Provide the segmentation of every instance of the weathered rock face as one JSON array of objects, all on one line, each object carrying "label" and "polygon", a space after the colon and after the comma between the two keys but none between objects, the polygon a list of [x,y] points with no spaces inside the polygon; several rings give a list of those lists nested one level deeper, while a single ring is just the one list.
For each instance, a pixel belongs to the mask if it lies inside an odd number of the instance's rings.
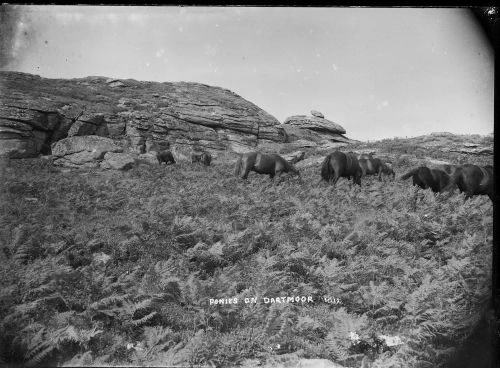
[{"label": "weathered rock face", "polygon": [[42,78],[30,74],[0,71],[0,154],[16,157],[33,157],[41,153],[49,154],[51,145],[62,138],[87,135],[108,136],[123,144],[126,140],[129,151],[139,154],[152,150],[160,150],[170,145],[174,147],[201,148],[209,151],[228,150],[240,152],[256,147],[259,141],[284,142],[286,138],[285,131],[276,119],[255,105],[226,89],[195,83],[161,83],[108,79],[101,77],[91,77],[67,80]]},{"label": "weathered rock face", "polygon": [[84,115],[78,118],[71,126],[68,131],[67,135],[70,136],[99,135],[100,136],[108,136],[109,134],[108,128],[105,120],[103,114],[92,114],[88,115]]},{"label": "weathered rock face", "polygon": [[35,101],[31,104],[15,101],[6,101],[0,97],[0,155],[5,155],[15,158],[33,157],[38,155],[38,153],[46,153],[50,152],[50,142],[53,137],[58,137],[65,134],[70,127],[64,116],[60,115],[56,110],[39,101]]},{"label": "weathered rock face", "polygon": [[92,135],[87,136],[75,136],[62,139],[52,145],[52,156],[54,165],[79,168],[82,167],[97,167],[100,165],[100,161],[105,158],[106,153],[111,152],[120,152],[124,149],[117,145],[109,138]]}]

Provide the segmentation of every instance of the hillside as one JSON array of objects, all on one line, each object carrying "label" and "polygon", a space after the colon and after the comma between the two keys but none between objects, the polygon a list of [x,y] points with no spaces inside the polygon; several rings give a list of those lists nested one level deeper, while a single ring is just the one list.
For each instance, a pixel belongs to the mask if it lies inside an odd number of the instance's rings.
[{"label": "hillside", "polygon": [[[1,361],[22,364],[115,365],[146,365],[289,366],[322,358],[346,367],[402,367],[443,367],[455,357],[458,350],[482,318],[491,294],[491,269],[494,207],[485,195],[464,201],[463,194],[439,195],[413,187],[409,181],[381,181],[363,178],[361,187],[353,186],[342,178],[335,188],[320,180],[319,170],[325,152],[310,148],[300,163],[301,178],[286,176],[280,185],[272,184],[267,177],[251,173],[247,182],[234,176],[233,156],[221,154],[210,167],[183,162],[169,166],[139,164],[126,171],[102,170],[98,168],[60,169],[44,158],[2,161],[0,244],[0,297]],[[349,145],[344,150],[375,152],[390,159],[398,177],[418,163],[429,159],[482,164],[493,161],[491,156],[419,146],[425,137],[415,140],[399,139]],[[476,364],[493,354],[489,350],[471,358]],[[480,138],[480,146],[490,144],[489,138]]]}]

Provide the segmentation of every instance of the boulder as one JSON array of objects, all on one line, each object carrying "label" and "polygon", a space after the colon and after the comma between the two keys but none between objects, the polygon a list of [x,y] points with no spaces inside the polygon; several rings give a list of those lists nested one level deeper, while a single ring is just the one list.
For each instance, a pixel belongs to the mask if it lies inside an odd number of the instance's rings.
[{"label": "boulder", "polygon": [[104,160],[100,163],[101,168],[107,169],[124,170],[129,170],[134,166],[135,162],[135,158],[133,155],[126,153],[121,153],[107,152],[104,156]]},{"label": "boulder", "polygon": [[284,121],[283,125],[288,126],[293,126],[297,127],[301,129],[306,129],[314,131],[323,133],[344,134],[347,132],[343,127],[338,124],[326,119],[315,116],[297,115],[288,118]]},{"label": "boulder", "polygon": [[155,151],[151,151],[141,154],[138,155],[138,161],[142,163],[145,163],[153,165],[158,165],[157,152]]},{"label": "boulder", "polygon": [[130,141],[130,149],[134,152],[141,154],[146,152],[146,148],[145,144],[146,140],[145,133],[141,132],[139,129],[132,125],[126,125],[126,127],[125,132]]},{"label": "boulder", "polygon": [[114,141],[109,138],[92,135],[90,136],[76,136],[63,139],[57,142],[52,145],[52,156],[54,165],[60,166],[77,167],[98,167],[99,163],[107,152],[121,152],[122,148],[114,143]]},{"label": "boulder", "polygon": [[[338,132],[338,129],[322,130],[314,128],[310,124],[306,123],[301,125],[298,120],[288,120],[282,125],[287,137],[287,141],[292,143],[299,142],[303,147],[310,146],[309,142],[313,143],[317,146],[327,145],[333,142],[342,142],[348,144],[356,142],[348,138]],[[315,117],[310,118],[327,121],[326,119],[322,119]]]},{"label": "boulder", "polygon": [[311,110],[311,114],[316,117],[320,118],[324,118],[324,115],[320,112],[315,110]]},{"label": "boulder", "polygon": [[289,162],[293,164],[294,164],[304,159],[305,157],[305,152],[303,151],[297,151],[290,153],[286,154],[282,154],[283,159],[284,158]]}]

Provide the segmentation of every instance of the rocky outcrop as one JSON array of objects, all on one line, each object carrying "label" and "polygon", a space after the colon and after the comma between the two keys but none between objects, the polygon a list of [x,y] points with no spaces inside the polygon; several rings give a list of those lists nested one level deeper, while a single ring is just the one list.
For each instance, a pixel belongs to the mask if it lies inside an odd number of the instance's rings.
[{"label": "rocky outcrop", "polygon": [[124,80],[109,79],[101,77],[91,77],[67,80],[42,78],[30,74],[0,71],[0,148],[0,154],[12,157],[34,157],[40,153],[49,154],[52,144],[66,137],[93,135],[111,137],[132,152],[139,154],[152,150],[160,150],[170,145],[174,147],[201,148],[210,151],[229,150],[239,152],[255,148],[259,142],[284,142],[286,138],[284,129],[275,118],[247,100],[226,89],[195,83],[165,83],[141,82],[130,79]]},{"label": "rocky outcrop", "polygon": [[297,127],[301,129],[305,129],[322,133],[345,134],[346,130],[338,124],[326,119],[320,116],[324,114],[315,111],[315,115],[310,116],[302,115],[298,115],[290,117],[285,120],[283,124],[286,126],[293,126]]},{"label": "rocky outcrop", "polygon": [[449,148],[448,150],[451,152],[456,152],[460,153],[476,155],[483,156],[493,156],[493,147],[469,147],[465,146],[462,148]]},{"label": "rocky outcrop", "polygon": [[109,138],[92,135],[88,136],[77,136],[65,138],[57,142],[52,145],[52,156],[54,165],[61,166],[81,168],[98,167],[108,152],[114,152],[112,153],[122,152],[122,148],[114,143],[114,141]]},{"label": "rocky outcrop", "polygon": [[334,142],[340,142],[348,144],[356,142],[344,136],[346,132],[344,128],[338,124],[324,118],[323,114],[319,111],[311,110],[311,116],[302,115],[298,115],[287,118],[282,125],[285,130],[287,137],[287,142],[305,142],[304,149],[313,142],[317,146],[324,146]]},{"label": "rocky outcrop", "polygon": [[458,135],[447,132],[435,132],[430,134],[406,139],[408,144],[412,144],[422,149],[438,150],[444,152],[452,152],[469,155],[486,156],[493,156],[494,140],[493,135],[482,136],[474,134],[468,135]]}]

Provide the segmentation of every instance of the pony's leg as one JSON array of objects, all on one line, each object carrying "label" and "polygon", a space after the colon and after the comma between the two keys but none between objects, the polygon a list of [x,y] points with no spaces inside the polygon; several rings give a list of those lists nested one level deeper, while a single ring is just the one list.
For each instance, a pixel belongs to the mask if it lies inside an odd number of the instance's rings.
[{"label": "pony's leg", "polygon": [[355,183],[359,185],[360,187],[361,185],[361,175],[356,175],[355,178]]},{"label": "pony's leg", "polygon": [[278,171],[276,172],[277,180],[276,184],[279,185],[282,180],[281,181],[282,177],[282,173],[284,172],[280,171]]},{"label": "pony's leg", "polygon": [[332,184],[335,186],[340,177],[336,172],[332,181]]},{"label": "pony's leg", "polygon": [[245,167],[244,174],[243,172],[242,179],[247,179],[250,169],[249,171],[247,167]]}]

